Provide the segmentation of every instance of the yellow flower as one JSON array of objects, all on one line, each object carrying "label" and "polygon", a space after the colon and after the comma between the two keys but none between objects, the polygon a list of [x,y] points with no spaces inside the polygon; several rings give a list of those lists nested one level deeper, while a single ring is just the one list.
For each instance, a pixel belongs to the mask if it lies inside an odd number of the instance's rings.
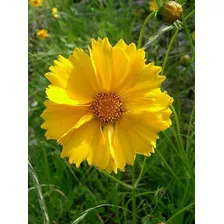
[{"label": "yellow flower", "polygon": [[81,49],[76,48],[71,56],[67,59],[61,56],[54,62],[54,66],[50,66],[50,72],[45,75],[51,83],[46,90],[46,94],[48,98],[45,102],[46,109],[41,116],[45,120],[41,127],[47,130],[45,135],[47,139],[56,139],[58,143],[64,146],[60,157],[69,157],[69,163],[75,163],[78,168],[83,160],[87,160],[88,164],[111,173],[113,170],[116,174],[118,169],[124,172],[125,164],[133,165],[136,154],[140,154],[148,156],[153,153],[158,137],[157,133],[168,128],[171,124],[170,118],[171,112],[169,105],[174,101],[167,93],[160,90],[161,83],[165,80],[165,76],[160,76],[161,67],[155,66],[153,63],[145,64],[145,53],[143,48],[137,50],[134,43],[128,45],[121,39],[113,48],[107,38],[95,40],[91,38],[92,46],[92,50],[89,46],[89,52],[90,56]]},{"label": "yellow flower", "polygon": [[59,18],[58,12],[57,8],[53,7],[55,8],[52,8],[52,14],[54,18]]},{"label": "yellow flower", "polygon": [[41,40],[46,40],[44,39],[48,38],[49,35],[47,30],[45,29],[40,29],[42,30],[38,30],[36,33],[37,37]]},{"label": "yellow flower", "polygon": [[38,7],[42,5],[42,0],[30,0],[31,5],[35,7]]},{"label": "yellow flower", "polygon": [[150,0],[149,5],[150,11],[154,11],[158,10],[159,7],[158,6],[156,0]]}]

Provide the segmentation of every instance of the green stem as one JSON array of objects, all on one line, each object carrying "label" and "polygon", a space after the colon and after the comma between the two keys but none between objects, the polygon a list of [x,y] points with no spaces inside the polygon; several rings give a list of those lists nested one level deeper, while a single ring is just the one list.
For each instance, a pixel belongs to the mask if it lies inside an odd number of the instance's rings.
[{"label": "green stem", "polygon": [[189,19],[195,12],[195,10],[194,10],[188,14],[185,18],[185,21]]},{"label": "green stem", "polygon": [[182,136],[181,138],[180,127],[178,116],[174,107],[173,106],[172,104],[171,106],[170,106],[173,112],[176,123],[177,133],[178,135],[177,136],[179,141],[179,145],[180,145],[182,150],[181,151],[183,158],[185,158],[184,161],[186,161],[186,167],[188,170],[188,172],[192,174],[192,171],[190,167],[189,166],[188,160],[187,160],[184,146]]},{"label": "green stem", "polygon": [[186,20],[183,20],[183,24],[184,30],[189,41],[192,53],[192,61],[194,61],[195,57],[195,49],[193,44],[192,37],[190,33],[187,25]]},{"label": "green stem", "polygon": [[112,176],[105,171],[103,171],[105,170],[101,171],[104,175],[108,177],[114,181],[127,188],[131,190],[134,188],[130,185],[123,182]]},{"label": "green stem", "polygon": [[135,186],[135,164],[133,164],[132,171],[132,211],[133,217],[132,224],[136,224],[136,190],[134,186]]},{"label": "green stem", "polygon": [[[150,194],[153,194],[151,195],[155,194],[155,191],[148,191],[150,192],[145,192],[137,194],[136,197],[136,198],[142,196]],[[129,203],[131,202],[132,198],[130,198],[125,205],[125,208],[127,208]],[[125,221],[125,223],[126,223],[126,222]]]},{"label": "green stem", "polygon": [[[169,143],[172,147],[177,155],[181,158],[180,154],[179,154],[178,150],[171,139],[169,138],[165,131],[162,132],[162,133],[166,138],[169,142]],[[173,136],[176,138],[177,138],[174,134]],[[178,139],[175,140],[178,142]]]},{"label": "green stem", "polygon": [[181,182],[177,176],[178,175],[174,173],[174,172],[165,159],[162,155],[159,150],[156,150],[156,154],[158,154],[158,155],[162,160],[167,168],[173,176],[181,186],[185,189],[185,187],[182,182]]},{"label": "green stem", "polygon": [[179,31],[179,29],[176,29],[176,30],[172,38],[171,39],[170,44],[169,42],[168,48],[166,52],[166,54],[163,62],[162,69],[162,75],[164,73],[166,66],[168,58],[169,55],[173,44],[176,37]]},{"label": "green stem", "polygon": [[146,163],[147,158],[145,155],[144,159],[140,174],[139,175],[134,185],[134,188],[138,188],[137,187],[142,178],[144,172],[144,168]]},{"label": "green stem", "polygon": [[186,148],[186,152],[188,152],[189,144],[190,133],[192,121],[194,116],[192,115],[194,115],[195,107],[195,105],[192,110],[192,112],[190,118],[189,125],[188,126],[187,139]]},{"label": "green stem", "polygon": [[179,142],[183,150],[184,150],[184,147],[183,142],[181,137],[180,128],[179,121],[175,108],[174,109],[173,105],[170,106],[173,112],[175,118],[177,131],[178,135],[176,136],[179,138]]},{"label": "green stem", "polygon": [[137,48],[140,48],[142,44],[142,41],[145,28],[150,19],[155,15],[155,11],[151,13],[146,17],[146,18],[141,28],[138,40]]}]

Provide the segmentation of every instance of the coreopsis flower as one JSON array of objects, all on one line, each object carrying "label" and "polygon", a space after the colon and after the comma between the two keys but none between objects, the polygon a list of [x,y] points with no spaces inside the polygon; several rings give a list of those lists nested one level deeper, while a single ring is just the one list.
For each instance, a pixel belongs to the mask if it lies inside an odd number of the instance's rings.
[{"label": "coreopsis flower", "polygon": [[42,0],[30,0],[31,5],[34,7],[38,7],[42,5]]},{"label": "coreopsis flower", "polygon": [[52,8],[52,14],[54,18],[59,18],[58,12],[57,8],[53,7],[55,8]]},{"label": "coreopsis flower", "polygon": [[183,9],[181,5],[174,1],[169,1],[165,3],[164,3],[159,9],[157,17],[162,19],[163,22],[167,24],[171,24],[175,22],[177,20],[182,16]]},{"label": "coreopsis flower", "polygon": [[47,30],[45,29],[41,29],[36,32],[37,37],[41,40],[46,40],[44,39],[48,38],[49,35]]},{"label": "coreopsis flower", "polygon": [[54,66],[50,66],[50,72],[45,75],[51,83],[46,90],[46,94],[48,98],[45,102],[46,109],[41,116],[45,120],[41,127],[47,130],[45,135],[47,139],[54,139],[63,147],[61,157],[69,157],[69,162],[75,164],[78,168],[82,161],[86,160],[90,166],[94,166],[109,173],[113,171],[117,174],[117,169],[124,171],[125,165],[128,164],[133,165],[136,154],[141,154],[149,157],[154,151],[158,137],[157,133],[168,128],[171,124],[170,116],[171,112],[169,105],[174,101],[166,92],[162,92],[160,88],[161,84],[166,78],[160,75],[161,67],[156,66],[152,63],[146,64],[145,54],[144,49],[136,49],[136,45],[132,42],[129,46],[121,39],[113,48],[107,38],[95,40],[91,38],[92,46],[92,50],[89,46],[89,55],[81,49],[76,48],[71,56],[67,59],[61,56],[54,62]]},{"label": "coreopsis flower", "polygon": [[156,0],[150,0],[149,3],[149,7],[150,11],[155,11],[159,9],[158,5],[157,4]]}]

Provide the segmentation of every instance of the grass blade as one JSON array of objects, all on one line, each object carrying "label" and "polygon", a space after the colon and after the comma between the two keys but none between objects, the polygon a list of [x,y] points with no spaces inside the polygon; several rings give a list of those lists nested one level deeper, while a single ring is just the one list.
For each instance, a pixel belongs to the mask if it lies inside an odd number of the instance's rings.
[{"label": "grass blade", "polygon": [[37,193],[39,204],[42,212],[43,222],[44,224],[48,224],[50,223],[49,221],[49,217],[47,211],[47,209],[45,205],[43,196],[41,187],[39,183],[37,175],[33,167],[29,161],[28,162],[28,170],[31,177],[33,181],[33,183]]}]

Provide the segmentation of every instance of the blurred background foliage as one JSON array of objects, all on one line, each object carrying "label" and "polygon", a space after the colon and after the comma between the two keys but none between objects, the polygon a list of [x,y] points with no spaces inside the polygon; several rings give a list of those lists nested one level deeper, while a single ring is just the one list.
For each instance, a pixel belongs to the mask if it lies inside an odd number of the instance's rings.
[{"label": "blurred background foliage", "polygon": [[[45,132],[40,127],[43,121],[40,116],[44,109],[45,89],[49,83],[44,75],[59,55],[67,57],[72,53],[75,47],[86,49],[90,42],[90,38],[108,37],[113,46],[121,37],[128,44],[132,42],[137,43],[140,30],[145,19],[150,12],[149,1],[139,0],[84,0],[80,1],[66,0],[43,0],[41,7],[34,7],[29,3],[28,13],[29,17],[29,65],[29,91],[28,95],[29,101],[29,160],[34,172],[29,172],[29,223],[34,224],[49,223],[58,224],[79,223],[103,223],[107,224],[120,223],[131,223],[131,192],[111,180],[93,167],[89,167],[86,162],[82,163],[79,169],[60,158],[61,146],[57,145],[56,141],[47,141],[44,136]],[[194,50],[191,45],[194,44],[194,14],[184,23],[180,22],[194,10],[194,0],[179,1],[183,6],[183,18],[170,27],[153,18],[147,25],[143,38],[143,44],[146,48],[146,54],[147,62],[154,61],[156,65],[162,66],[168,47],[175,32],[178,28],[178,33],[169,52],[166,68],[163,73],[167,78],[163,86],[174,99],[174,107],[177,113],[172,115],[173,126],[165,132],[160,134],[160,138],[157,143],[156,153],[147,158],[142,180],[137,190],[137,207],[138,223],[151,224],[167,223],[180,224],[194,224],[194,85]],[[131,167],[127,165],[125,173],[119,172],[115,177],[127,183],[131,183]],[[144,157],[136,156],[136,176],[139,176]],[[47,29],[49,36],[41,41],[36,34],[39,29]],[[58,18],[53,17],[52,10],[55,6],[57,8]],[[76,220],[82,213],[86,212],[82,220]],[[183,63],[185,55],[188,55],[188,63]],[[103,205],[98,208],[87,210],[99,205]]]}]

